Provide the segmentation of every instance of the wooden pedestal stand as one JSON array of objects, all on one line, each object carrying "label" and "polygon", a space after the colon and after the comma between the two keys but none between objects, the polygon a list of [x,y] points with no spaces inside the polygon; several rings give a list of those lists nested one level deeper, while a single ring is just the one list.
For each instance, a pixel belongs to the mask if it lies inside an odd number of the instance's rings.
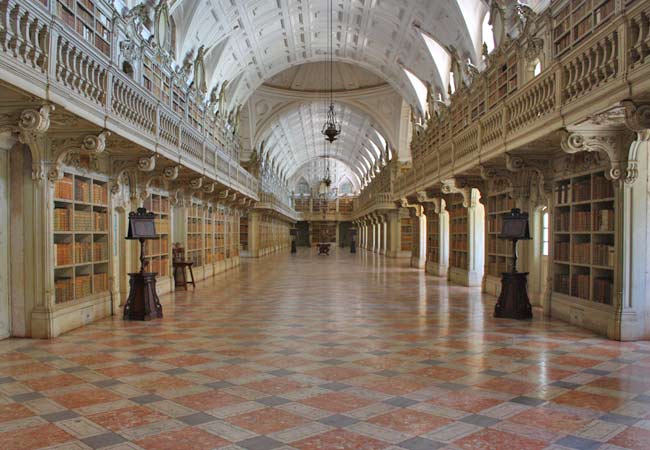
[{"label": "wooden pedestal stand", "polygon": [[532,319],[532,308],[527,293],[527,277],[528,273],[521,273],[517,272],[517,242],[521,239],[530,239],[528,228],[528,215],[525,213],[520,213],[520,209],[513,209],[510,214],[504,216],[503,226],[500,238],[512,240],[513,256],[512,272],[502,272],[502,282],[501,293],[495,306],[494,317],[501,318],[510,318],[523,320]]},{"label": "wooden pedestal stand", "polygon": [[151,272],[145,272],[144,243],[146,239],[150,239],[155,236],[155,229],[153,219],[153,214],[147,213],[144,208],[138,208],[138,213],[129,213],[129,232],[126,239],[138,239],[140,242],[140,261],[141,265],[139,273],[129,273],[130,279],[130,290],[128,298],[124,307],[123,320],[133,320],[146,321],[163,317],[162,307],[156,292],[156,278],[157,273]]}]

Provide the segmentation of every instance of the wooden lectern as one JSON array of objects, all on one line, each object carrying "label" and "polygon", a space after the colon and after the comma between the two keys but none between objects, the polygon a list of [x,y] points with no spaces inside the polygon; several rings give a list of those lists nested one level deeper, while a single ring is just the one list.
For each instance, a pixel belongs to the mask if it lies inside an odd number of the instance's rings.
[{"label": "wooden lectern", "polygon": [[129,227],[126,240],[140,240],[140,261],[141,265],[139,273],[129,273],[130,279],[130,290],[128,298],[124,307],[124,320],[142,320],[146,321],[163,317],[163,312],[156,291],[156,278],[157,273],[149,272],[145,272],[144,242],[148,239],[156,239],[154,213],[148,213],[145,208],[138,208],[136,212],[129,212]]},{"label": "wooden lectern", "polygon": [[505,215],[503,219],[502,229],[499,239],[507,239],[512,241],[513,255],[512,271],[502,273],[502,284],[501,293],[495,306],[494,317],[501,318],[528,319],[532,319],[532,308],[527,293],[527,277],[528,273],[521,273],[517,272],[517,244],[518,240],[527,240],[531,239],[529,234],[528,213],[522,213],[519,209],[513,208],[510,213]]}]

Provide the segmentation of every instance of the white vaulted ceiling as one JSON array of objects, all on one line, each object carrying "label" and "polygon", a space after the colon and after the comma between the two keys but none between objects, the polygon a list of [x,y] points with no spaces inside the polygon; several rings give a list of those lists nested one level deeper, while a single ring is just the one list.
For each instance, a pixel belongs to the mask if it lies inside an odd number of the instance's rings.
[{"label": "white vaulted ceiling", "polygon": [[[220,85],[225,80],[229,81],[228,98],[230,107],[242,103],[265,81],[287,68],[309,62],[325,60],[327,52],[327,32],[328,0],[177,0],[170,3],[178,34],[177,47],[178,60],[182,61],[185,54],[205,44],[209,86]],[[361,66],[390,83],[409,103],[416,105],[415,93],[403,71],[405,67],[423,80],[430,81],[444,91],[433,61],[421,36],[420,29],[431,35],[443,46],[453,45],[464,60],[468,59],[476,63],[480,54],[481,38],[481,22],[488,8],[482,0],[333,0],[334,35],[333,40],[335,59]]]},{"label": "white vaulted ceiling", "polygon": [[[296,179],[309,163],[323,155],[323,138],[319,133],[325,118],[325,106],[320,95],[327,87],[323,73],[324,62],[328,57],[327,41],[328,0],[168,0],[177,31],[176,52],[178,63],[201,46],[205,46],[205,66],[209,90],[227,83],[226,98],[228,111],[243,104],[247,130],[243,138],[245,150],[259,151],[263,141],[265,154],[286,179]],[[332,0],[333,10],[334,87],[346,100],[337,99],[337,111],[344,133],[330,149],[330,155],[350,170],[346,175],[354,179],[373,172],[369,166],[377,162],[371,158],[382,145],[375,130],[379,130],[392,148],[408,146],[401,121],[405,121],[404,104],[422,110],[422,98],[418,96],[410,78],[414,76],[443,93],[447,90],[445,76],[449,69],[449,57],[436,57],[423,33],[443,48],[453,46],[463,61],[479,62],[482,42],[482,23],[487,10],[487,0]],[[377,91],[385,90],[385,100],[356,101],[350,93]],[[285,104],[276,101],[283,91],[288,94]],[[274,104],[263,97],[267,94],[274,98]],[[297,98],[295,92],[313,96]]]},{"label": "white vaulted ceiling", "polygon": [[324,157],[327,150],[328,156],[345,164],[352,172],[356,172],[358,177],[362,177],[380,158],[380,153],[384,148],[375,130],[371,125],[371,118],[362,112],[346,105],[339,105],[337,112],[341,124],[342,132],[337,141],[332,144],[327,143],[320,131],[326,117],[324,102],[306,102],[292,107],[277,117],[276,121],[262,134],[261,139],[264,155],[270,154],[276,168],[288,179],[294,176],[296,171],[312,160]]}]

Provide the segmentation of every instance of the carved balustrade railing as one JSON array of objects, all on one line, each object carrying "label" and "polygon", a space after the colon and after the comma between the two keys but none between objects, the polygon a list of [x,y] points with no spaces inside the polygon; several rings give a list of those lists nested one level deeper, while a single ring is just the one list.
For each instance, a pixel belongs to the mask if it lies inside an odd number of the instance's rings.
[{"label": "carved balustrade railing", "polygon": [[[239,165],[240,143],[228,128],[223,118],[213,117],[201,109],[203,123],[198,126],[187,118],[187,110],[178,112],[156,98],[138,83],[120,71],[110,56],[110,49],[104,53],[91,45],[62,21],[49,13],[48,1],[22,0],[0,0],[0,71],[8,75],[9,81],[30,93],[55,102],[65,99],[70,102],[69,109],[81,113],[90,121],[123,135],[136,138],[137,142],[172,159],[202,171],[205,165],[205,174],[253,198],[257,198],[258,180]],[[113,53],[117,46],[113,41]]]},{"label": "carved balustrade railing", "polygon": [[292,206],[287,204],[279,198],[274,194],[266,192],[259,192],[259,202],[255,206],[256,209],[270,209],[275,211],[283,215],[291,220],[296,221],[299,219],[299,214],[294,210]]},{"label": "carved balustrade railing", "polygon": [[[628,2],[627,9],[611,15],[587,36],[558,55],[548,55],[546,67],[539,75],[527,79],[521,75],[517,80],[517,85],[498,101],[481,101],[487,94],[487,78],[478,77],[471,86],[462,89],[452,96],[450,105],[430,121],[427,128],[416,133],[411,143],[412,169],[395,180],[394,200],[469,168],[506,150],[525,144],[541,137],[544,131],[549,132],[565,126],[568,120],[576,122],[630,96],[629,83],[647,80],[650,75],[650,2]],[[522,36],[521,40],[508,43],[502,52],[519,52],[526,47],[528,36]],[[546,39],[551,39],[550,31],[544,35]]]}]

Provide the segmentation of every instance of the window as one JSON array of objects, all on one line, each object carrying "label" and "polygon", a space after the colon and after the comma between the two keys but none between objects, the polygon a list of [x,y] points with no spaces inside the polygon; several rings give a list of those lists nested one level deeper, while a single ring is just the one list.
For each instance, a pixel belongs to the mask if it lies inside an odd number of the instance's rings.
[{"label": "window", "polygon": [[542,256],[549,256],[549,215],[545,208],[542,214]]},{"label": "window", "polygon": [[534,63],[533,70],[533,77],[537,77],[541,72],[542,68],[540,59],[536,59]]},{"label": "window", "polygon": [[482,35],[484,44],[487,48],[487,52],[490,53],[494,50],[495,45],[493,31],[492,27],[489,22],[490,22],[490,14],[486,12],[482,25]]}]

